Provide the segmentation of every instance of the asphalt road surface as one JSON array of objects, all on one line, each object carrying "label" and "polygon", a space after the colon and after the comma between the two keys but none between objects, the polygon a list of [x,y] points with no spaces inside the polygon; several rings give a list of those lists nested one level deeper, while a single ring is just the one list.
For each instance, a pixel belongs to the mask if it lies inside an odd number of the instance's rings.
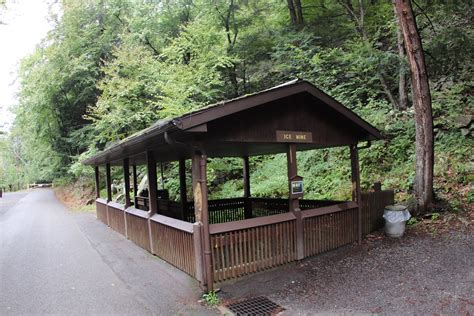
[{"label": "asphalt road surface", "polygon": [[176,314],[186,315],[209,314],[214,312],[197,303],[200,293],[197,283],[190,277],[150,254],[96,220],[94,215],[89,213],[74,213],[65,208],[56,198],[51,189],[37,189],[28,192],[6,193],[0,200],[0,315],[16,314],[129,314],[138,315],[161,314],[165,315]]}]

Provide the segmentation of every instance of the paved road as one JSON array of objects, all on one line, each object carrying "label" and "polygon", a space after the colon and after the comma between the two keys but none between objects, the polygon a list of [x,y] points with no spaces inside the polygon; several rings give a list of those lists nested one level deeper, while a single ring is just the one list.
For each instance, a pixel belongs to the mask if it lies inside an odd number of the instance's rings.
[{"label": "paved road", "polygon": [[9,314],[159,314],[208,314],[212,312],[196,303],[200,293],[196,282],[185,274],[146,252],[96,220],[93,214],[71,212],[58,202],[50,189],[38,189],[29,192],[7,193],[0,200],[0,315]]}]

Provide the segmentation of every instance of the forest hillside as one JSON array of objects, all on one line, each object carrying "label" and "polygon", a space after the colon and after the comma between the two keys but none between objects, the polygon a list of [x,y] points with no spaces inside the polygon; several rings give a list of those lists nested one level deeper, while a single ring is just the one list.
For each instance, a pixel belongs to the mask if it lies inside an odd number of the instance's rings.
[{"label": "forest hillside", "polygon": [[[368,190],[375,181],[382,182],[384,188],[396,189],[398,200],[411,200],[415,170],[415,133],[409,70],[392,1],[372,0],[303,0],[295,8],[293,0],[173,0],[151,1],[116,0],[61,0],[62,15],[52,17],[56,26],[30,56],[22,61],[20,75],[21,84],[20,103],[14,109],[16,118],[10,131],[0,136],[0,187],[15,189],[31,182],[52,181],[59,185],[75,182],[86,188],[93,188],[93,170],[80,162],[116,142],[162,119],[176,116],[216,102],[252,93],[298,78],[310,81],[378,128],[386,138],[360,153],[362,187]],[[423,45],[431,90],[434,125],[435,149],[434,183],[435,197],[454,211],[474,202],[474,158],[473,95],[474,9],[470,0],[448,1],[412,0]],[[299,173],[305,178],[306,197],[344,199],[351,195],[349,148],[298,152]],[[287,196],[286,156],[252,157],[250,164],[253,196]],[[209,166],[210,192],[212,198],[242,196],[242,160],[230,158],[211,160]],[[164,164],[164,184],[174,198],[178,196],[178,165]],[[115,168],[114,177],[121,180],[121,169]]]}]

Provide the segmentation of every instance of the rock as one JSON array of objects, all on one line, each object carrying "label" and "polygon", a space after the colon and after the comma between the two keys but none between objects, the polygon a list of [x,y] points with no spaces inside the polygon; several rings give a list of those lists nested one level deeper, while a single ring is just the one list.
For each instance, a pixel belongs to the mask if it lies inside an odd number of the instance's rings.
[{"label": "rock", "polygon": [[474,119],[474,115],[459,115],[456,120],[456,126],[461,128],[465,127],[469,127],[469,126],[472,122]]},{"label": "rock", "polygon": [[466,128],[462,128],[461,131],[461,135],[464,136],[468,136],[466,135],[470,134],[470,130]]}]

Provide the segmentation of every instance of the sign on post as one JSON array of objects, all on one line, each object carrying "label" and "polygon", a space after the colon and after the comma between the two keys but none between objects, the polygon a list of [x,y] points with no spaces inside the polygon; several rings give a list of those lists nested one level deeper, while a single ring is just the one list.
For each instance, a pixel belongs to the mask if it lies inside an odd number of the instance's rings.
[{"label": "sign on post", "polygon": [[290,194],[291,198],[302,198],[304,194],[303,179],[301,176],[295,175],[297,176],[292,177],[290,181]]}]

